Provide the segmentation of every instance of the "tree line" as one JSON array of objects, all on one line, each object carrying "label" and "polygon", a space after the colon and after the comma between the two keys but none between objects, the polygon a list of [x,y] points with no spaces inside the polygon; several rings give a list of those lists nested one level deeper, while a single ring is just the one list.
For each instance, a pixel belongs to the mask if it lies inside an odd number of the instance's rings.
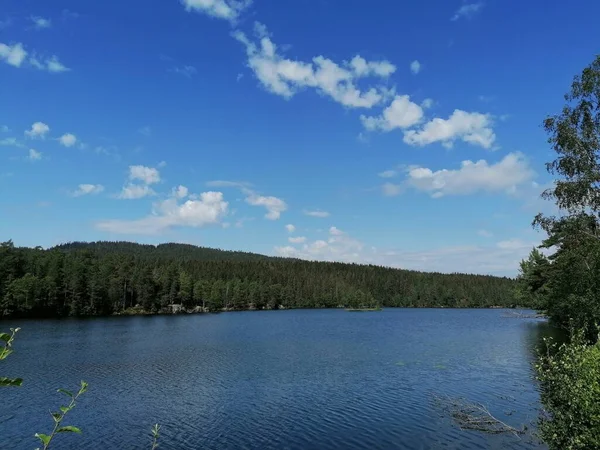
[{"label": "tree line", "polygon": [[365,265],[324,262],[313,262],[295,259],[269,257],[250,253],[232,252],[180,244],[144,245],[126,242],[69,243],[49,249],[16,247],[10,240],[0,244],[0,313],[2,317],[50,317],[107,315],[127,311],[134,307],[149,313],[169,311],[170,305],[179,305],[186,310],[206,311],[295,308],[360,307],[386,306],[391,307],[469,307],[514,306],[514,279],[477,275],[428,273]]}]

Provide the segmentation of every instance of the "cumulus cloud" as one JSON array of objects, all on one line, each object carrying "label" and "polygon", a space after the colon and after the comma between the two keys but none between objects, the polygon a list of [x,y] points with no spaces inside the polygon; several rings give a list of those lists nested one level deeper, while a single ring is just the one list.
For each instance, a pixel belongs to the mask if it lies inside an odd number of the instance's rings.
[{"label": "cumulus cloud", "polygon": [[48,19],[38,16],[33,16],[29,18],[33,23],[33,27],[37,30],[41,30],[45,29],[50,28],[52,24],[50,19]]},{"label": "cumulus cloud", "polygon": [[250,0],[181,0],[182,3],[187,11],[194,11],[206,14],[212,17],[231,21],[235,21],[243,11],[249,7],[253,2]]},{"label": "cumulus cloud", "polygon": [[293,233],[296,229],[296,227],[292,224],[289,224],[285,225],[286,230],[290,233]]},{"label": "cumulus cloud", "polygon": [[326,211],[320,210],[306,210],[305,209],[304,214],[308,216],[320,218],[325,218],[330,216],[330,213]]},{"label": "cumulus cloud", "polygon": [[462,5],[455,13],[451,18],[452,22],[458,20],[462,18],[469,18],[473,16],[483,8],[483,2],[479,2],[477,3],[467,3]]},{"label": "cumulus cloud", "polygon": [[501,192],[512,193],[519,186],[530,181],[534,175],[523,155],[519,153],[510,153],[497,163],[491,164],[484,160],[475,162],[468,160],[462,162],[460,168],[455,170],[444,169],[436,171],[422,167],[412,167],[407,170],[407,184],[414,189],[430,193],[432,197],[436,198],[448,195],[465,195],[480,192]]},{"label": "cumulus cloud", "polygon": [[117,198],[126,200],[130,200],[143,198],[149,196],[155,195],[156,193],[152,188],[147,185],[129,183],[123,187]]},{"label": "cumulus cloud", "polygon": [[492,128],[493,122],[489,115],[475,112],[471,113],[456,109],[448,119],[435,118],[428,122],[419,130],[411,130],[405,131],[404,138],[404,142],[410,145],[417,146],[423,146],[440,141],[445,147],[452,147],[454,142],[459,139],[470,144],[480,146],[487,149],[491,148],[495,141],[495,135]]},{"label": "cumulus cloud", "polygon": [[0,61],[3,61],[10,65],[14,67],[21,67],[27,56],[27,52],[21,43],[18,43],[11,45],[0,43]]},{"label": "cumulus cloud", "polygon": [[173,188],[172,195],[177,198],[181,199],[187,197],[189,192],[188,188],[182,185],[177,186],[179,187]]},{"label": "cumulus cloud", "polygon": [[411,72],[416,75],[417,74],[421,71],[421,65],[419,61],[417,60],[415,60],[411,62],[410,67]]},{"label": "cumulus cloud", "polygon": [[390,131],[397,128],[409,128],[421,122],[423,115],[423,110],[421,106],[411,101],[409,95],[397,95],[389,106],[385,108],[381,116],[376,117],[361,115],[360,118],[363,125],[366,129],[371,131],[375,130]]},{"label": "cumulus cloud", "polygon": [[145,166],[141,165],[133,165],[129,167],[129,179],[133,181],[138,180],[148,185],[157,183],[161,181],[160,174],[158,169]]},{"label": "cumulus cloud", "polygon": [[70,194],[74,197],[89,195],[98,194],[104,191],[104,186],[97,184],[79,184],[77,189]]},{"label": "cumulus cloud", "polygon": [[288,241],[293,244],[298,244],[303,243],[306,241],[306,237],[302,236],[298,237],[290,237],[289,236]]},{"label": "cumulus cloud", "polygon": [[30,138],[34,139],[39,138],[43,139],[50,131],[50,127],[46,124],[42,122],[36,122],[32,125],[30,130],[25,131],[25,135]]},{"label": "cumulus cloud", "polygon": [[386,78],[396,70],[395,66],[387,61],[367,61],[358,54],[349,62],[338,64],[333,61],[322,56],[317,56],[308,62],[289,59],[284,57],[279,51],[277,46],[271,39],[264,25],[260,24],[254,28],[258,42],[254,42],[239,30],[233,33],[233,37],[245,46],[248,59],[248,66],[253,72],[264,88],[270,92],[288,99],[292,97],[301,90],[308,88],[312,88],[322,95],[327,96],[346,107],[353,108],[370,108],[382,101],[390,93],[385,89],[372,87],[363,92],[355,85],[360,78],[371,77]]},{"label": "cumulus cloud", "polygon": [[155,235],[160,234],[174,227],[188,227],[199,228],[210,225],[216,225],[222,223],[222,219],[228,214],[228,202],[225,201],[221,192],[208,191],[182,202],[176,198],[171,198],[155,203],[151,214],[140,219],[132,220],[109,220],[98,222],[95,227],[100,230],[112,233],[121,234]]},{"label": "cumulus cloud", "polygon": [[42,153],[33,149],[29,149],[27,159],[30,161],[36,161],[41,160],[42,156]]},{"label": "cumulus cloud", "polygon": [[58,139],[60,143],[60,144],[66,147],[71,147],[75,145],[77,141],[77,140],[76,136],[70,133],[67,133],[63,135]]},{"label": "cumulus cloud", "polygon": [[272,220],[278,220],[283,212],[287,210],[287,205],[285,201],[276,197],[270,196],[262,196],[257,194],[253,192],[247,192],[248,196],[246,199],[247,203],[254,206],[261,206],[266,208],[267,212],[265,218]]}]

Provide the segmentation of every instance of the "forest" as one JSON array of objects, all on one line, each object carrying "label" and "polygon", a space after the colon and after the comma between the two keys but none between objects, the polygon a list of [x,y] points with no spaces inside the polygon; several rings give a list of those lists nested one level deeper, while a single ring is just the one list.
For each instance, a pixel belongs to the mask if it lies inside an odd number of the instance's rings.
[{"label": "forest", "polygon": [[143,245],[129,242],[76,242],[57,246],[49,249],[16,247],[11,240],[0,244],[0,316],[4,318],[90,316],[126,313],[156,313],[178,311],[212,312],[228,310],[352,307],[515,307],[514,279],[480,275],[428,273],[366,265],[325,262],[315,262],[286,258],[269,257],[251,253],[233,252],[182,244]]}]

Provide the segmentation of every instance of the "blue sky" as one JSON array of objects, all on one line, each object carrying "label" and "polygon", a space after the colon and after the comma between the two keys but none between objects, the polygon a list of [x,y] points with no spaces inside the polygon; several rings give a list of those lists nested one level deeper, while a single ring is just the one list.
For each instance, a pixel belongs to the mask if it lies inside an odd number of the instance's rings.
[{"label": "blue sky", "polygon": [[[552,210],[538,196],[551,181],[543,165],[553,158],[540,123],[545,116],[559,111],[573,76],[592,61],[599,47],[595,31],[600,3],[590,0],[572,2],[472,0],[371,1],[165,0],[160,2],[107,0],[102,2],[4,0],[0,15],[0,239],[23,245],[44,247],[75,240],[130,240],[147,243],[176,242],[312,259],[373,263],[420,270],[472,272],[514,275],[519,262],[542,237],[529,226],[536,212]],[[572,21],[572,11],[585,11]]]}]

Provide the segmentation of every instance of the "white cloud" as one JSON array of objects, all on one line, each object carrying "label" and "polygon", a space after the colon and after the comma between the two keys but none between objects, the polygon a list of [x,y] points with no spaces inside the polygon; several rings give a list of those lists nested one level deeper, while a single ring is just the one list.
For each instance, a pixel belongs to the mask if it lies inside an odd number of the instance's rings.
[{"label": "white cloud", "polygon": [[292,224],[289,224],[285,225],[286,230],[290,233],[293,233],[296,229],[296,227]]},{"label": "white cloud", "polygon": [[233,33],[234,37],[245,46],[248,59],[248,66],[254,73],[263,86],[270,92],[288,99],[292,97],[301,90],[307,88],[313,88],[322,95],[329,96],[335,101],[349,108],[370,108],[383,100],[389,94],[388,90],[372,87],[365,91],[361,91],[354,83],[360,78],[369,76],[382,78],[386,78],[397,69],[387,61],[368,61],[357,55],[350,61],[340,65],[322,56],[316,56],[309,62],[287,59],[279,53],[276,45],[271,39],[264,25],[259,24],[255,29],[259,43],[252,42],[243,32],[238,30]]},{"label": "white cloud", "polygon": [[104,186],[97,184],[79,184],[77,189],[71,194],[73,197],[77,197],[81,196],[88,195],[98,194],[104,191]]},{"label": "white cloud", "polygon": [[52,56],[52,57],[46,60],[46,68],[49,72],[58,73],[69,71],[70,71],[70,69],[62,64],[58,59],[56,56]]},{"label": "white cloud", "polygon": [[330,213],[326,211],[318,210],[306,210],[305,209],[304,214],[308,216],[321,218],[325,218],[330,216]]},{"label": "white cloud", "polygon": [[289,236],[288,241],[293,244],[298,244],[303,243],[306,241],[306,237],[302,236],[298,237],[290,237]]},{"label": "white cloud", "polygon": [[267,213],[264,217],[270,220],[278,220],[283,212],[287,210],[287,205],[285,201],[276,197],[270,196],[262,196],[250,191],[247,191],[248,197],[246,198],[246,202],[251,205],[256,206],[262,206],[267,209]]},{"label": "white cloud", "polygon": [[36,122],[31,126],[31,130],[25,131],[25,135],[32,139],[39,138],[43,139],[47,135],[51,128],[46,124],[42,122]]},{"label": "white cloud", "polygon": [[477,234],[482,237],[488,238],[493,237],[493,233],[489,231],[484,229],[481,229],[477,231]]},{"label": "white cloud", "polygon": [[402,185],[390,183],[391,182],[386,182],[388,183],[384,183],[381,187],[383,195],[388,196],[396,196],[402,193],[403,189]]},{"label": "white cloud", "polygon": [[421,69],[421,65],[419,61],[417,60],[415,60],[411,62],[410,67],[411,72],[416,75],[417,74],[419,73]]},{"label": "white cloud", "polygon": [[189,195],[188,194],[189,192],[188,188],[180,184],[177,188],[173,188],[172,192],[172,196],[173,196],[180,199],[184,198]]},{"label": "white cloud", "polygon": [[30,65],[39,70],[45,70],[54,73],[58,73],[70,71],[70,69],[62,64],[58,59],[57,56],[52,56],[52,57],[41,60],[36,56],[31,56],[28,61]]},{"label": "white cloud", "polygon": [[129,180],[139,180],[148,185],[157,183],[161,181],[159,171],[155,168],[139,165],[133,165],[129,167]]},{"label": "white cloud", "polygon": [[107,232],[121,234],[155,235],[160,234],[173,227],[189,227],[198,228],[206,226],[219,224],[228,213],[228,202],[224,201],[222,192],[204,192],[199,195],[182,203],[176,198],[171,198],[154,204],[152,214],[143,218],[134,220],[112,220],[102,221],[96,224],[96,228]]},{"label": "white cloud", "polygon": [[458,139],[471,144],[480,146],[487,149],[491,148],[495,140],[495,135],[492,128],[493,122],[489,115],[475,112],[471,113],[456,109],[448,119],[435,118],[428,122],[419,130],[409,130],[404,133],[404,142],[410,145],[422,146],[437,142],[441,142],[445,147],[452,147],[453,143]]},{"label": "white cloud", "polygon": [[362,115],[360,117],[362,123],[365,128],[370,131],[375,130],[390,131],[397,128],[407,128],[417,124],[423,119],[423,111],[422,107],[411,101],[409,95],[398,95],[388,107],[384,109],[383,114],[378,117],[369,117]]},{"label": "white cloud", "polygon": [[421,107],[424,109],[428,109],[432,107],[434,103],[434,102],[432,99],[428,98],[421,103]]},{"label": "white cloud", "polygon": [[182,75],[190,79],[193,75],[197,74],[197,70],[194,66],[188,65],[183,65],[185,66],[171,68],[171,71],[177,74]]},{"label": "white cloud", "polygon": [[18,142],[16,138],[12,137],[8,137],[10,138],[5,138],[0,140],[0,146],[12,146],[20,148],[24,147],[23,143]]},{"label": "white cloud", "polygon": [[280,256],[323,261],[337,261],[351,263],[373,264],[404,269],[448,273],[460,272],[514,276],[517,271],[519,262],[526,257],[536,242],[513,239],[503,241],[487,246],[457,246],[432,249],[424,249],[420,251],[405,251],[400,249],[371,247],[336,228],[338,234],[331,234],[327,240],[317,240],[310,242],[304,242],[301,247],[287,246],[275,247],[275,253]]},{"label": "white cloud", "polygon": [[415,167],[408,169],[407,184],[418,190],[430,193],[432,197],[436,198],[448,195],[465,195],[480,192],[498,192],[513,193],[517,187],[530,181],[534,175],[523,155],[519,153],[511,153],[495,164],[490,164],[483,159],[476,162],[468,160],[462,162],[459,170],[444,170],[433,171],[429,168]]},{"label": "white cloud", "polygon": [[51,27],[51,20],[38,16],[33,16],[29,19],[33,22],[33,27],[38,30],[46,29]]},{"label": "white cloud", "polygon": [[123,187],[121,192],[116,198],[130,200],[143,198],[149,196],[156,195],[155,191],[147,185],[142,185],[130,183]]},{"label": "white cloud", "polygon": [[331,226],[329,230],[329,234],[333,236],[340,236],[345,234],[343,231],[334,226]]},{"label": "white cloud", "polygon": [[53,55],[52,57],[41,60],[35,54],[27,59],[28,53],[21,42],[9,45],[0,42],[0,61],[3,61],[12,66],[18,68],[25,65],[33,67],[40,70],[46,70],[50,72],[63,72],[71,70],[58,61],[58,56]]},{"label": "white cloud", "polygon": [[395,170],[385,170],[387,171],[380,172],[378,175],[379,177],[384,178],[392,178],[396,176],[397,176],[398,172]]},{"label": "white cloud", "polygon": [[5,125],[1,125],[0,128],[0,132],[9,132],[11,131],[9,127]]},{"label": "white cloud", "polygon": [[251,0],[181,0],[182,3],[187,11],[194,11],[204,13],[210,16],[231,21],[235,21],[243,11],[251,5]]},{"label": "white cloud", "polygon": [[451,19],[453,21],[459,20],[461,18],[469,18],[476,14],[476,13],[480,11],[483,6],[483,2],[476,3],[468,3],[461,6],[454,14]]},{"label": "white cloud", "polygon": [[71,147],[75,145],[77,141],[77,140],[76,136],[70,133],[67,133],[63,135],[58,139],[60,143],[60,144],[66,147]]},{"label": "white cloud", "polygon": [[6,44],[0,43],[0,60],[4,61],[8,64],[14,67],[20,67],[27,56],[27,52],[21,43],[16,43],[11,46]]},{"label": "white cloud", "polygon": [[41,159],[42,157],[42,153],[37,151],[34,149],[29,149],[27,159],[31,161],[37,161]]},{"label": "white cloud", "polygon": [[353,70],[355,75],[358,77],[377,76],[385,78],[388,77],[396,71],[396,67],[388,61],[372,61],[370,62],[366,60],[359,55],[357,55],[350,61],[349,65]]}]

